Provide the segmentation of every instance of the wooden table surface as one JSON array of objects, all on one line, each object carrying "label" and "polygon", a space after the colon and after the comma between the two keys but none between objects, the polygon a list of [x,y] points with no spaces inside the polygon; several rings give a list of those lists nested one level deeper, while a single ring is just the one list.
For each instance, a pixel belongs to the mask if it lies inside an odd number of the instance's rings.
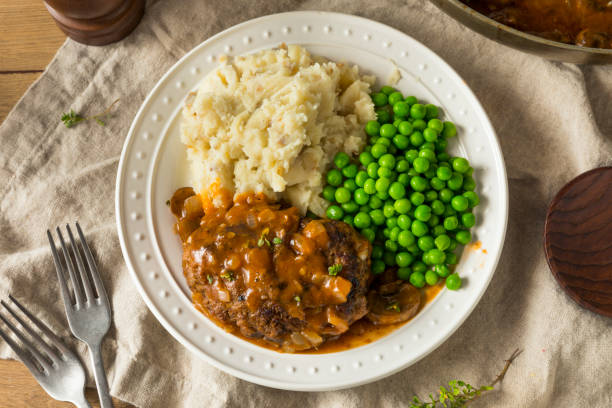
[{"label": "wooden table surface", "polygon": [[[0,1],[0,123],[4,120],[11,109],[27,89],[40,75],[67,37],[56,26],[41,0],[21,0],[17,1]],[[72,407],[72,404],[55,401],[49,397],[20,362],[14,361],[0,360],[0,407],[5,408],[61,408]],[[96,390],[88,388],[87,397],[93,407],[99,407]],[[132,407],[131,405],[114,400],[116,408]]]}]

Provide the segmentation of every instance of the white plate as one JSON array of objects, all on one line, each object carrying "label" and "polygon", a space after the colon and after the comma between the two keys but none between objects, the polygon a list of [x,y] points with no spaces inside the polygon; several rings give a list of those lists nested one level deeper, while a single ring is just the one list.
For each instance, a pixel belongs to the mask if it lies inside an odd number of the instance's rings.
[{"label": "white plate", "polygon": [[[493,274],[501,252],[506,229],[508,205],[507,181],[502,155],[492,127],[480,104],[462,79],[441,59],[427,48],[410,37],[385,25],[354,16],[319,12],[295,12],[262,17],[233,27],[209,39],[188,53],[169,70],[150,93],[135,118],[124,146],[118,171],[116,191],[116,210],[119,235],[124,256],[139,291],[150,309],[169,332],[196,355],[228,373],[252,382],[276,388],[296,390],[326,390],[344,388],[377,380],[409,366],[435,349],[458,328],[479,301]],[[179,142],[180,109],[185,96],[196,87],[200,79],[217,65],[217,59],[221,54],[236,55],[278,46],[281,42],[301,44],[313,53],[335,60],[358,64],[362,70],[376,75],[382,85],[392,72],[394,61],[402,72],[402,79],[397,86],[402,92],[442,107],[445,117],[458,125],[459,135],[450,145],[450,149],[467,157],[475,169],[475,177],[482,200],[476,214],[478,222],[473,233],[487,251],[466,250],[457,269],[464,280],[462,289],[455,292],[445,290],[408,324],[372,344],[337,353],[317,355],[284,354],[259,347],[228,334],[209,321],[192,306],[181,268],[181,249],[178,238],[172,232],[173,217],[165,204],[176,188],[187,185],[184,147]]]}]

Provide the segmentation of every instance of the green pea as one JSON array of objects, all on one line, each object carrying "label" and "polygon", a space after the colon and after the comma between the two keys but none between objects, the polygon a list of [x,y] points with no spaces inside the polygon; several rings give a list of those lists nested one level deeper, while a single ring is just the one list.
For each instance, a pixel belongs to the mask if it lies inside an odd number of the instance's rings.
[{"label": "green pea", "polygon": [[398,175],[397,181],[400,183],[405,187],[407,187],[410,185],[410,181],[411,177],[406,173],[402,173]]},{"label": "green pea", "polygon": [[457,214],[457,211],[452,208],[452,205],[446,205],[445,207],[445,211],[443,215],[444,217],[448,217],[453,216]]},{"label": "green pea", "polygon": [[381,274],[385,271],[386,267],[385,263],[381,260],[379,259],[377,259],[372,262],[372,273],[376,275]]},{"label": "green pea", "polygon": [[466,176],[472,176],[474,171],[473,167],[470,166],[466,171],[464,174]]},{"label": "green pea", "polygon": [[398,200],[404,197],[406,193],[405,188],[401,183],[397,182],[393,182],[389,188],[388,193],[389,191],[389,195],[395,200]]},{"label": "green pea", "polygon": [[450,203],[451,200],[454,195],[452,191],[449,189],[445,188],[445,189],[440,190],[439,195],[440,200],[445,203]]},{"label": "green pea", "polygon": [[385,154],[379,158],[378,162],[380,167],[386,168],[388,169],[392,169],[395,167],[396,161],[395,157],[393,155],[389,154]]},{"label": "green pea", "polygon": [[353,192],[358,188],[354,179],[348,179],[344,181],[343,186],[343,187],[348,189],[349,191]]},{"label": "green pea", "polygon": [[384,228],[383,230],[383,234],[384,238],[389,238],[391,229],[389,228]]},{"label": "green pea", "polygon": [[395,115],[395,117],[399,118],[403,118],[409,115],[410,111],[410,105],[405,102],[402,100],[403,101],[396,102],[393,106],[393,111]]},{"label": "green pea", "polygon": [[395,214],[395,210],[393,204],[389,203],[385,203],[383,207],[383,214],[388,218],[393,217]]},{"label": "green pea", "polygon": [[456,254],[452,252],[446,254],[446,263],[450,265],[456,265],[458,260]]},{"label": "green pea", "polygon": [[[446,152],[442,152],[437,154],[438,161],[443,162],[449,161],[450,157]],[[451,166],[448,164],[447,162],[447,166]]]},{"label": "green pea", "polygon": [[341,204],[341,206],[345,213],[352,214],[356,213],[359,209],[359,205],[355,202],[354,201],[351,201]]},{"label": "green pea", "polygon": [[431,215],[431,209],[429,206],[425,205],[421,205],[417,206],[415,210],[414,215],[416,219],[423,222],[427,222],[430,219]]},{"label": "green pea", "polygon": [[427,223],[430,227],[434,227],[438,225],[440,222],[439,216],[432,214]]},{"label": "green pea", "polygon": [[343,175],[348,178],[355,178],[356,175],[358,171],[358,168],[356,164],[350,164],[341,169]]},{"label": "green pea", "polygon": [[417,103],[418,101],[418,99],[414,96],[408,96],[405,98],[405,102],[409,104],[409,105],[413,105]]},{"label": "green pea", "polygon": [[434,241],[436,247],[441,250],[444,251],[449,248],[451,241],[450,237],[448,235],[444,234],[436,237]]},{"label": "green pea", "polygon": [[374,93],[372,96],[372,100],[375,106],[377,107],[381,107],[387,105],[388,101],[387,95],[383,93]]},{"label": "green pea", "polygon": [[413,130],[413,127],[411,123],[407,121],[402,121],[399,126],[398,129],[399,133],[405,136],[407,136],[411,134]]},{"label": "green pea", "polygon": [[364,212],[369,214],[369,212],[373,209],[368,205],[361,205],[359,208],[359,212]]},{"label": "green pea", "polygon": [[404,99],[402,94],[399,92],[398,91],[391,93],[388,97],[388,102],[390,105],[394,105]]},{"label": "green pea", "polygon": [[402,120],[403,119],[395,118],[394,122],[393,120],[393,125],[397,128],[401,122]]},{"label": "green pea", "polygon": [[377,171],[378,176],[382,178],[382,177],[390,179],[393,177],[393,171],[388,168],[383,167],[379,167],[378,172]]},{"label": "green pea", "polygon": [[475,181],[474,180],[471,176],[466,176],[465,178],[464,176],[463,189],[467,191],[472,191],[475,189],[476,185]]},{"label": "green pea", "polygon": [[365,181],[363,189],[367,194],[372,195],[376,193],[376,189],[375,184],[376,186],[376,180],[371,178],[370,178]]},{"label": "green pea", "polygon": [[460,230],[455,234],[455,238],[457,242],[463,245],[469,244],[468,243],[472,240],[470,231],[464,230]]},{"label": "green pea", "polygon": [[457,132],[457,130],[455,126],[452,122],[447,121],[443,123],[444,127],[442,133],[443,137],[448,138],[446,139],[456,136]]},{"label": "green pea", "polygon": [[414,149],[412,149],[405,152],[405,158],[409,163],[413,163],[414,159],[416,159],[418,156],[418,151]]},{"label": "green pea", "polygon": [[387,146],[381,143],[376,143],[376,144],[372,146],[372,148],[371,153],[373,157],[377,159],[384,155],[388,151]]},{"label": "green pea", "polygon": [[395,257],[396,263],[399,267],[406,267],[410,265],[413,261],[414,259],[413,255],[407,252],[398,252]]},{"label": "green pea", "polygon": [[382,210],[378,209],[375,209],[370,212],[371,222],[375,225],[380,226],[384,224],[385,222],[385,218]]},{"label": "green pea", "polygon": [[430,286],[433,286],[437,284],[439,280],[439,278],[437,274],[432,270],[428,270],[425,274],[425,279],[426,283]]},{"label": "green pea", "polygon": [[446,148],[448,147],[448,143],[446,139],[437,139],[437,141],[435,143],[435,150],[438,155],[439,155],[445,152]]},{"label": "green pea", "polygon": [[480,202],[479,196],[474,192],[472,191],[467,191],[463,193],[463,196],[468,200],[469,204],[469,208],[473,208],[477,206]]},{"label": "green pea", "polygon": [[383,255],[384,251],[384,248],[378,245],[374,245],[372,248],[372,251],[371,255],[372,259],[381,259]]},{"label": "green pea", "polygon": [[427,128],[423,130],[423,136],[426,142],[436,142],[438,139],[438,135],[435,130],[434,130],[430,128]]},{"label": "green pea", "polygon": [[343,178],[342,174],[339,170],[335,169],[331,169],[327,174],[327,183],[332,186],[336,187],[341,185],[342,183]]},{"label": "green pea", "polygon": [[405,214],[402,214],[398,216],[397,220],[397,224],[401,229],[406,230],[410,229],[411,223],[412,222],[409,216]]},{"label": "green pea", "polygon": [[406,248],[414,244],[415,242],[415,238],[414,234],[410,231],[406,230],[402,230],[398,235],[398,242],[402,247]]},{"label": "green pea", "polygon": [[455,239],[451,238],[451,243],[449,247],[448,251],[454,251],[457,247],[457,241]]},{"label": "green pea", "polygon": [[417,157],[413,162],[413,166],[415,170],[419,173],[424,173],[429,169],[430,165],[430,163],[428,159],[421,157]]},{"label": "green pea", "polygon": [[427,124],[424,120],[420,119],[417,119],[412,122],[413,128],[417,130],[422,131],[427,128]]},{"label": "green pea", "polygon": [[393,138],[393,142],[396,147],[401,150],[403,150],[407,149],[410,145],[410,139],[406,136],[402,134],[396,134]]},{"label": "green pea", "polygon": [[385,95],[389,95],[395,92],[396,91],[395,88],[385,85],[387,86],[383,86],[380,90],[380,92],[384,93]]},{"label": "green pea", "polygon": [[351,197],[351,191],[344,187],[340,187],[336,190],[335,195],[335,200],[339,203],[345,203],[350,201]]},{"label": "green pea", "polygon": [[387,178],[380,178],[376,181],[375,186],[377,192],[386,193],[391,183],[389,179]]},{"label": "green pea", "polygon": [[399,241],[398,240],[398,236],[401,231],[401,229],[400,228],[396,226],[397,227],[392,228],[389,235],[389,239],[395,242]]},{"label": "green pea", "polygon": [[422,133],[418,131],[414,131],[410,136],[410,142],[414,147],[418,147],[422,145],[425,141],[424,137]]},{"label": "green pea", "polygon": [[[390,239],[385,241],[385,247],[387,251],[393,252],[397,252],[398,248],[398,244]],[[390,266],[394,266],[395,262],[394,256],[393,259],[393,264],[392,264],[385,262],[386,264]]]},{"label": "green pea", "polygon": [[459,157],[454,157],[451,162],[453,170],[454,170],[459,173],[463,173],[467,171],[469,167],[470,167],[468,162],[465,158]]},{"label": "green pea", "polygon": [[361,230],[361,232],[362,236],[367,239],[370,243],[374,242],[375,238],[375,232],[373,229],[369,228],[365,228]]},{"label": "green pea", "polygon": [[349,214],[346,214],[341,220],[352,227],[354,227],[353,220],[353,216]]},{"label": "green pea", "polygon": [[404,172],[408,171],[410,167],[410,163],[406,160],[401,158],[398,158],[400,159],[396,162],[395,169],[398,172]]},{"label": "green pea", "polygon": [[443,225],[437,224],[432,230],[432,235],[436,237],[440,236],[441,235],[446,234],[446,230]]},{"label": "green pea", "polygon": [[468,228],[472,228],[475,224],[475,218],[474,214],[470,213],[465,213],[461,215],[461,221],[464,227]]},{"label": "green pea", "polygon": [[426,190],[428,186],[428,182],[425,178],[418,176],[414,176],[416,177],[412,177],[410,181],[410,185],[413,190],[417,192],[421,192]]},{"label": "green pea", "polygon": [[410,275],[412,272],[412,270],[408,267],[400,267],[397,271],[397,277],[400,279],[407,281],[410,279]]},{"label": "green pea", "polygon": [[437,166],[436,164],[432,164],[429,169],[425,172],[423,174],[427,179],[431,179],[436,176],[434,175],[436,174]]},{"label": "green pea", "polygon": [[443,181],[448,181],[452,177],[453,173],[451,169],[447,167],[438,167],[436,174],[439,179]]},{"label": "green pea", "polygon": [[396,227],[397,227],[397,217],[391,216],[393,217],[387,217],[385,223],[388,228],[392,229]]},{"label": "green pea", "polygon": [[441,278],[445,278],[450,275],[450,270],[447,266],[443,264],[438,264],[440,265],[435,265],[434,270],[437,275]]},{"label": "green pea", "polygon": [[420,237],[425,235],[427,233],[428,229],[427,225],[423,222],[419,220],[414,220],[411,225],[411,231],[416,237]]},{"label": "green pea", "polygon": [[369,215],[369,214],[361,212],[360,212],[355,215],[354,219],[354,223],[355,227],[361,229],[368,228],[371,224],[371,219]]},{"label": "green pea", "polygon": [[[395,145],[394,144],[390,144],[388,147],[388,152],[394,155],[397,153],[397,149]],[[389,139],[384,139],[387,140]]]},{"label": "green pea", "polygon": [[326,200],[331,202],[335,200],[335,193],[336,189],[332,186],[331,185],[327,185],[323,190],[322,194],[323,196]]},{"label": "green pea", "polygon": [[436,215],[441,215],[443,214],[445,210],[445,206],[443,202],[439,200],[436,199],[431,202],[430,206],[432,210],[432,212]]},{"label": "green pea", "polygon": [[438,109],[435,105],[431,104],[427,104],[426,106],[425,104],[426,112],[426,116],[429,120],[430,119],[438,117],[439,111],[438,113]]},{"label": "green pea", "polygon": [[410,276],[409,280],[411,284],[417,288],[422,288],[424,287],[426,283],[424,274],[421,272],[413,272]]},{"label": "green pea", "polygon": [[409,200],[405,198],[401,198],[401,199],[395,201],[394,206],[395,209],[397,213],[402,214],[407,214],[410,210],[412,206],[410,201]]},{"label": "green pea", "polygon": [[425,197],[423,193],[419,192],[412,192],[410,196],[410,201],[414,206],[418,206],[424,203],[425,199]]},{"label": "green pea", "polygon": [[373,162],[369,164],[368,164],[366,168],[366,171],[369,177],[375,179],[378,177],[378,172],[379,166],[377,162]]},{"label": "green pea", "polygon": [[364,186],[367,179],[368,179],[368,175],[366,171],[362,170],[360,170],[355,177],[355,182],[358,187],[362,187]]},{"label": "green pea", "polygon": [[430,119],[427,124],[428,128],[432,129],[438,133],[438,134],[442,132],[444,127],[443,122],[436,118],[432,119]]},{"label": "green pea", "polygon": [[458,226],[458,220],[456,216],[449,216],[444,219],[443,224],[444,228],[449,231],[451,231],[455,230]]},{"label": "green pea", "polygon": [[441,264],[445,261],[446,257],[446,254],[442,251],[436,248],[435,248],[426,252],[432,265],[436,265]]},{"label": "green pea", "polygon": [[458,290],[461,286],[462,282],[461,279],[457,273],[453,273],[446,278],[446,287],[450,290]]},{"label": "green pea", "polygon": [[390,139],[382,137],[380,137],[376,142],[376,144],[379,144],[385,146],[386,148],[387,146],[388,152],[392,142]]},{"label": "green pea", "polygon": [[350,161],[350,157],[344,152],[339,152],[335,155],[334,159],[334,163],[338,169],[341,169],[348,165]]},{"label": "green pea", "polygon": [[432,202],[438,198],[438,193],[434,190],[427,190],[425,194],[425,201],[428,202]]},{"label": "green pea", "polygon": [[375,160],[371,154],[370,152],[362,152],[359,156],[359,160],[361,164],[365,167],[366,167]]},{"label": "green pea", "polygon": [[376,196],[371,196],[369,202],[369,206],[373,209],[378,209],[382,207],[383,205],[383,201],[379,198]]},{"label": "green pea", "polygon": [[425,158],[431,162],[436,162],[437,159],[435,154],[433,150],[428,148],[426,149],[422,147],[421,146],[421,150],[419,152],[419,157],[424,158]]},{"label": "green pea", "polygon": [[389,111],[385,109],[380,109],[376,110],[377,119],[379,123],[386,123],[390,122],[391,118],[391,115]]},{"label": "green pea", "polygon": [[426,107],[418,103],[416,103],[411,106],[410,111],[410,116],[414,119],[421,119],[425,118],[427,113],[426,108]]},{"label": "green pea", "polygon": [[456,191],[460,189],[461,189],[463,182],[463,176],[459,173],[455,172],[447,182],[447,185],[449,189]]},{"label": "green pea", "polygon": [[425,273],[427,269],[427,267],[422,261],[418,260],[412,263],[411,267],[414,273],[415,272]]},{"label": "green pea", "polygon": [[446,186],[445,182],[440,179],[437,177],[432,177],[430,180],[430,184],[433,189],[438,191],[442,190]]},{"label": "green pea", "polygon": [[461,195],[456,195],[458,196],[454,196],[451,200],[451,205],[453,209],[459,212],[465,211],[468,207],[469,204],[468,199]]},{"label": "green pea", "polygon": [[397,130],[395,126],[392,124],[388,123],[383,125],[382,125],[379,132],[381,137],[390,139],[396,134]]},{"label": "green pea", "polygon": [[434,248],[434,241],[433,237],[429,236],[422,236],[424,237],[420,237],[417,241],[417,245],[421,251],[426,252]]},{"label": "green pea", "polygon": [[339,206],[335,205],[332,205],[327,208],[326,213],[326,214],[328,218],[334,220],[338,220],[342,219],[344,215],[344,211]]},{"label": "green pea", "polygon": [[363,205],[367,204],[369,200],[369,196],[365,191],[363,188],[358,188],[353,194],[353,195],[355,202],[359,205]]}]

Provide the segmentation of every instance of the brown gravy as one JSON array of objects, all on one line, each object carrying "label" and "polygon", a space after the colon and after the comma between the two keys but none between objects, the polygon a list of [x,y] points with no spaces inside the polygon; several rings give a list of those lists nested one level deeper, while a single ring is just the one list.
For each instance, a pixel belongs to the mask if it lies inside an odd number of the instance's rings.
[{"label": "brown gravy", "polygon": [[587,47],[598,48],[612,48],[612,3],[608,0],[460,0],[477,11],[503,24],[527,33],[534,34],[555,41]]}]

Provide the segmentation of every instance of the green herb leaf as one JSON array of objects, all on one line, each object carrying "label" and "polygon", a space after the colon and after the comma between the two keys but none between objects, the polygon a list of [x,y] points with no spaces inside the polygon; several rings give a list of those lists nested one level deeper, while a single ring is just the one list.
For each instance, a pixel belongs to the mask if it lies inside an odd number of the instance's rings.
[{"label": "green herb leaf", "polygon": [[211,284],[213,283],[213,277],[211,275],[207,275],[207,279],[210,285]]},{"label": "green herb leaf", "polygon": [[301,299],[300,296],[296,296],[295,295],[294,300],[299,303],[300,301],[301,303]]},{"label": "green herb leaf", "polygon": [[235,279],[232,273],[232,272],[229,271],[219,275],[223,278],[227,280],[232,281]]},{"label": "green herb leaf", "polygon": [[385,307],[386,310],[390,310],[398,313],[401,311],[400,306],[398,302],[394,302],[389,304]]},{"label": "green herb leaf", "polygon": [[104,119],[110,116],[111,111],[113,107],[120,99],[116,99],[111,105],[106,108],[106,110],[98,114],[88,117],[84,117],[77,113],[72,109],[67,113],[63,113],[60,120],[64,123],[67,128],[71,128],[79,122],[93,120],[101,126],[106,126]]},{"label": "green herb leaf", "polygon": [[272,244],[279,245],[283,243],[283,240],[281,238],[277,237],[275,237],[272,242],[274,243]]},{"label": "green herb leaf", "polygon": [[328,271],[329,275],[334,276],[335,276],[341,271],[343,266],[341,263],[338,263],[328,267]]}]

